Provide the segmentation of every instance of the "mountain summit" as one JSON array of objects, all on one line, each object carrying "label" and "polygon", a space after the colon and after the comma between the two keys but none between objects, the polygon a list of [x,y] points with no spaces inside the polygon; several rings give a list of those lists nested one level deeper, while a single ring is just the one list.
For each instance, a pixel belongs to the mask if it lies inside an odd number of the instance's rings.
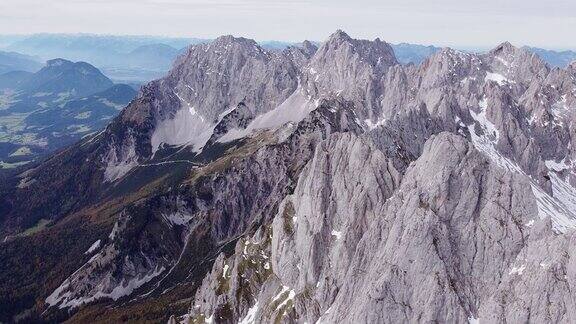
[{"label": "mountain summit", "polygon": [[76,97],[80,97],[92,94],[106,89],[114,84],[96,68],[88,63],[82,62],[73,62],[61,59],[48,60],[46,66],[32,76],[25,84],[21,85],[19,89],[27,92],[46,93],[69,93]]}]

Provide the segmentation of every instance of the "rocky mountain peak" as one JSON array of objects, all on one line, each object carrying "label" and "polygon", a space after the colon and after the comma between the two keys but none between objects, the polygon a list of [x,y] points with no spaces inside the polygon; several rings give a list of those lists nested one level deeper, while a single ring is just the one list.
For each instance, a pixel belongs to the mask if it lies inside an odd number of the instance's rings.
[{"label": "rocky mountain peak", "polygon": [[339,29],[330,35],[327,42],[337,42],[352,41],[352,39],[347,33],[340,29]]},{"label": "rocky mountain peak", "polygon": [[[185,55],[183,55],[175,62],[174,67],[168,74],[167,79],[175,77],[181,77],[180,73],[188,67],[197,67],[200,62],[208,60],[217,61],[212,63],[218,63],[222,65],[228,62],[231,57],[238,57],[243,56],[257,58],[262,60],[266,60],[270,57],[269,53],[257,44],[254,40],[241,37],[235,37],[231,35],[217,37],[213,42],[208,43],[193,45],[189,47]],[[219,69],[222,67],[216,66],[212,66],[213,70]]]},{"label": "rocky mountain peak", "polygon": [[501,76],[509,80],[515,79],[517,83],[528,85],[536,78],[542,81],[550,71],[550,67],[537,55],[524,47],[520,48],[514,46],[508,42],[504,42],[486,54],[482,56],[492,73],[497,73],[491,76],[496,76],[500,83],[505,80],[500,78]]},{"label": "rocky mountain peak", "polygon": [[211,43],[209,44],[211,48],[218,47],[225,47],[233,45],[249,47],[259,47],[259,46],[256,41],[242,37],[237,37],[230,35],[224,35],[226,36],[221,36],[217,38]]},{"label": "rocky mountain peak", "polygon": [[507,41],[505,41],[497,46],[489,52],[490,54],[495,55],[504,54],[504,55],[516,53],[519,49]]},{"label": "rocky mountain peak", "polygon": [[388,43],[381,41],[378,37],[375,41],[354,39],[342,30],[338,30],[332,34],[326,42],[322,45],[318,51],[321,54],[328,54],[331,52],[350,52],[349,55],[356,57],[359,61],[368,63],[374,66],[379,65],[391,66],[398,64],[392,48]]},{"label": "rocky mountain peak", "polygon": [[482,69],[482,65],[480,59],[473,55],[449,48],[444,48],[431,56],[418,67],[419,73],[421,76],[421,85],[422,89],[427,89],[441,87],[451,87],[456,84],[460,84],[460,81],[468,77],[476,78],[475,74]]},{"label": "rocky mountain peak", "polygon": [[85,62],[73,62],[59,58],[48,61],[46,66],[31,76],[20,86],[20,90],[30,93],[43,93],[58,94],[65,96],[81,97],[105,90],[112,86],[113,82],[104,75],[95,67]]},{"label": "rocky mountain peak", "polygon": [[[150,140],[153,153],[163,144],[172,145],[187,145],[199,150],[210,138],[217,124],[240,104],[245,108],[246,118],[263,113],[277,107],[293,94],[297,87],[299,66],[306,64],[309,57],[302,55],[288,55],[289,51],[273,53],[266,51],[253,40],[227,35],[218,38],[210,43],[191,46],[186,53],[178,59],[173,68],[165,78],[154,82],[147,88],[145,100],[141,100],[127,110],[132,111],[129,115],[131,119],[144,115],[149,116],[152,123]],[[296,59],[302,60],[297,64]]]},{"label": "rocky mountain peak", "polygon": [[501,61],[507,59],[511,60],[516,59],[521,60],[527,63],[535,62],[534,63],[545,65],[544,61],[537,55],[532,52],[526,47],[517,47],[506,41],[495,47],[495,48],[488,52],[487,56],[497,59]]},{"label": "rocky mountain peak", "polygon": [[307,40],[306,40],[302,42],[299,47],[307,54],[311,56],[312,55],[318,50],[318,47],[314,44],[311,42]]},{"label": "rocky mountain peak", "polygon": [[305,72],[308,77],[307,88],[315,97],[324,97],[334,93],[355,103],[361,119],[375,119],[380,113],[381,107],[379,98],[383,79],[391,67],[399,65],[392,48],[389,44],[378,39],[373,41],[354,39],[341,30],[338,30],[321,46],[311,60]]},{"label": "rocky mountain peak", "polygon": [[40,73],[48,71],[61,71],[59,72],[68,71],[74,71],[84,75],[95,74],[101,75],[100,71],[95,67],[89,63],[80,61],[78,62],[74,62],[60,58],[56,58],[58,59],[53,59],[46,62],[46,66],[38,72]]},{"label": "rocky mountain peak", "polygon": [[465,59],[466,57],[470,57],[470,55],[461,51],[446,47],[440,50],[434,54],[428,59],[431,61],[436,62],[457,61],[461,61]]},{"label": "rocky mountain peak", "polygon": [[57,59],[48,60],[46,63],[46,67],[58,67],[66,65],[71,65],[74,63],[70,61],[65,59],[59,58],[55,58]]}]

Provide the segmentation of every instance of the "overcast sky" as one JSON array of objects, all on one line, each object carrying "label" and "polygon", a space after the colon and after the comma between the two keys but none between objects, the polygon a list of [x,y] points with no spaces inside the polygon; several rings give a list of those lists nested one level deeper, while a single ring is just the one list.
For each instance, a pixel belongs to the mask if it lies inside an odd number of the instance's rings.
[{"label": "overcast sky", "polygon": [[466,47],[491,47],[507,39],[515,45],[530,45],[561,49],[576,49],[576,0],[399,0],[393,1],[379,0],[148,0],[0,0],[0,34],[55,33],[77,33],[159,35],[211,38],[224,34],[230,34],[262,40],[300,41],[304,39],[323,40],[337,29],[342,29],[354,37],[372,39],[378,37],[389,42],[405,42]]}]

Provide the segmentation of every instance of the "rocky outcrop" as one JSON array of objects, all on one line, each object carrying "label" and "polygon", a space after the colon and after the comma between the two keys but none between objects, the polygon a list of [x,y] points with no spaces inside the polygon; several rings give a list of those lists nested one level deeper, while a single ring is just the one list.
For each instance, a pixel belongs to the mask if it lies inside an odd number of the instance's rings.
[{"label": "rocky outcrop", "polygon": [[527,242],[515,259],[509,271],[504,272],[498,287],[491,297],[481,305],[478,316],[481,320],[493,323],[502,322],[543,322],[568,323],[575,321],[574,302],[572,288],[576,280],[575,271],[575,255],[573,249],[575,242],[574,231],[567,235],[555,235],[550,221],[539,221],[534,224]]},{"label": "rocky outcrop", "polygon": [[[331,135],[317,147],[312,158],[303,170],[294,193],[283,201],[271,226],[262,227],[257,234],[258,238],[247,239],[236,244],[236,254],[229,259],[218,258],[209,278],[221,277],[224,265],[229,271],[227,275],[234,282],[241,278],[251,284],[250,290],[233,283],[226,292],[213,287],[216,281],[206,278],[198,291],[191,319],[197,319],[201,314],[207,318],[215,314],[215,320],[226,320],[231,318],[218,318],[222,308],[227,307],[232,310],[233,319],[248,316],[251,310],[252,316],[265,314],[269,320],[280,318],[287,313],[297,315],[291,310],[295,292],[310,290],[326,278],[344,274],[337,269],[345,269],[357,243],[358,235],[345,236],[348,228],[358,233],[364,232],[379,211],[374,209],[379,202],[388,198],[398,183],[400,177],[388,160],[371,145],[352,133]],[[321,286],[328,293],[343,282],[326,282]],[[248,251],[255,243],[259,249],[255,261]],[[243,263],[258,268],[256,273],[246,274]],[[240,293],[243,298],[240,302],[237,297]]]},{"label": "rocky outcrop", "polygon": [[[477,319],[500,322],[509,306],[498,298],[510,298],[501,291],[508,287],[505,282],[510,275],[522,270],[516,264],[536,242],[561,246],[567,239],[552,232],[549,225],[544,243],[540,228],[546,223],[537,220],[537,206],[525,176],[509,173],[489,161],[463,137],[442,132],[432,137],[426,144],[421,155],[408,169],[402,180],[385,156],[363,140],[351,134],[333,135],[317,147],[314,157],[304,169],[294,193],[284,200],[272,226],[271,241],[262,245],[264,258],[252,262],[262,276],[256,277],[239,274],[235,265],[238,261],[249,262],[243,244],[250,246],[250,239],[237,245],[235,254],[227,259],[220,257],[196,296],[190,320],[203,316],[223,323],[232,319],[221,315],[222,304],[233,311],[227,314],[235,321],[243,318],[258,322],[280,321],[293,322],[365,322],[464,321]],[[238,296],[232,284],[224,294],[215,286],[219,276],[249,279],[251,293],[239,303],[236,299],[224,296]],[[567,307],[571,302],[570,294],[558,294],[555,303]],[[505,309],[498,314],[486,316],[483,310],[496,304]],[[566,319],[571,314],[562,307],[556,314],[556,319]],[[543,300],[539,290],[530,290],[534,300]],[[534,250],[529,255],[542,255]]]},{"label": "rocky outcrop", "polygon": [[374,41],[360,40],[353,39],[345,33],[339,30],[335,33],[322,45],[311,59],[306,71],[304,82],[308,91],[315,97],[323,97],[333,95],[339,95],[355,103],[359,118],[372,120],[379,116],[381,110],[380,97],[386,89],[382,87],[382,81],[390,67],[399,64],[390,45],[378,39]]},{"label": "rocky outcrop", "polygon": [[518,176],[507,174],[490,163],[462,137],[441,133],[428,141],[421,156],[407,171],[398,190],[385,205],[382,213],[363,236],[357,248],[352,265],[347,271],[347,277],[328,313],[321,318],[327,321],[391,322],[400,321],[433,321],[437,320],[461,322],[477,314],[478,304],[494,290],[493,284],[508,267],[522,246],[527,230],[524,224],[536,217],[536,204],[525,180]]}]

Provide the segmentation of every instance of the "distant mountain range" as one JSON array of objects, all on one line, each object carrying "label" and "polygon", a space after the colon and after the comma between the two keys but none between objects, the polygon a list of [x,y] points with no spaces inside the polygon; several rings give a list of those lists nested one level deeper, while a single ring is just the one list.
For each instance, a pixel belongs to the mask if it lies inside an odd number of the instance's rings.
[{"label": "distant mountain range", "polygon": [[[189,45],[208,42],[213,40],[197,38],[178,38],[143,36],[117,36],[76,34],[38,34],[29,36],[0,36],[0,48],[13,52],[0,52],[0,73],[18,70],[34,72],[40,69],[42,62],[57,57],[75,61],[85,61],[97,67],[114,81],[139,84],[162,77],[170,68],[176,57]],[[440,50],[440,47],[405,43],[391,44],[399,62],[403,64],[413,63],[418,64]],[[576,59],[576,51],[557,51],[531,47],[526,48],[535,53],[552,66],[564,67]],[[258,43],[264,48],[271,51],[284,49],[297,43],[270,40]],[[319,45],[318,41],[312,43]]]},{"label": "distant mountain range", "polygon": [[26,55],[14,52],[8,52],[0,51],[0,74],[1,74],[13,71],[24,71],[33,72],[37,71],[42,67],[42,63],[40,63],[38,58],[33,57]]},{"label": "distant mountain range", "polygon": [[[412,63],[417,65],[442,49],[443,48],[431,45],[423,45],[407,43],[399,43],[397,44],[389,44],[393,49],[398,61],[403,64],[408,64]],[[576,51],[567,50],[561,51],[552,50],[534,47],[525,46],[524,48],[539,55],[543,60],[553,67],[566,67],[572,62],[576,61]],[[289,46],[295,46],[299,44],[294,43],[275,41],[266,41],[258,43],[264,48],[268,50],[281,50],[286,48]],[[488,50],[481,50],[463,49],[464,52],[473,53],[483,53]],[[322,43],[316,42],[312,42],[318,46]]]},{"label": "distant mountain range", "polygon": [[46,66],[32,75],[26,80],[16,89],[25,93],[31,93],[38,97],[46,97],[38,95],[39,93],[48,94],[52,96],[60,96],[64,93],[69,97],[76,98],[81,97],[104,90],[112,86],[113,82],[92,65],[84,62],[78,62],[74,63],[70,61],[62,59],[54,59],[48,61]]},{"label": "distant mountain range", "polygon": [[416,64],[420,64],[424,60],[440,50],[441,48],[433,46],[427,46],[414,44],[404,43],[398,44],[391,44],[391,45],[397,58],[400,63],[405,64],[412,63]]},{"label": "distant mountain range", "polygon": [[545,61],[552,66],[557,67],[566,67],[572,62],[576,61],[576,52],[568,50],[562,51],[556,51],[539,48],[531,47],[526,47],[528,50],[537,54]]},{"label": "distant mountain range", "polygon": [[[442,49],[441,47],[419,45],[406,43],[402,43],[398,44],[391,44],[397,58],[400,63],[405,64],[412,63],[419,64],[424,60]],[[524,48],[536,54],[552,67],[566,67],[572,62],[576,61],[576,52],[568,50],[562,51],[558,51],[526,46]]]},{"label": "distant mountain range", "polygon": [[28,162],[39,156],[55,150],[79,140],[82,136],[100,130],[136,95],[136,90],[126,85],[116,85],[96,68],[85,62],[73,62],[62,59],[55,59],[47,62],[46,66],[37,72],[13,71],[0,75],[0,162],[0,168],[6,168]]},{"label": "distant mountain range", "polygon": [[12,39],[12,43],[5,39],[5,49],[38,57],[43,60],[47,60],[58,57],[74,61],[84,61],[94,65],[103,71],[111,78],[116,81],[142,82],[161,77],[169,68],[181,49],[190,45],[207,41],[202,39],[190,38],[178,38],[135,36],[116,36],[94,35],[38,34],[23,38]]},{"label": "distant mountain range", "polygon": [[[398,44],[391,44],[397,58],[400,63],[405,64],[411,63],[418,64],[442,49],[440,47],[419,45],[404,43]],[[526,46],[524,48],[536,54],[552,67],[566,67],[572,62],[576,61],[576,51],[564,50],[566,51],[558,51]]]},{"label": "distant mountain range", "polygon": [[169,45],[163,44],[151,44],[138,47],[126,54],[117,53],[111,59],[111,63],[101,63],[102,71],[108,76],[116,81],[129,82],[135,82],[156,79],[162,77],[170,68],[176,57],[183,51]]}]

